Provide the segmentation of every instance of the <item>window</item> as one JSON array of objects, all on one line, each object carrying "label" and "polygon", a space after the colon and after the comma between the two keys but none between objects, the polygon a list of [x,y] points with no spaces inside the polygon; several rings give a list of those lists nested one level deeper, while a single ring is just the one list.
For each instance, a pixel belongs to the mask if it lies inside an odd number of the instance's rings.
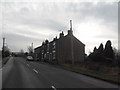
[{"label": "window", "polygon": [[42,59],[44,59],[44,54],[42,52]]},{"label": "window", "polygon": [[54,49],[53,54],[53,59],[56,59],[56,51]]},{"label": "window", "polygon": [[53,50],[52,52],[55,53],[57,51]]},{"label": "window", "polygon": [[44,54],[45,60],[46,58],[46,54]]},{"label": "window", "polygon": [[42,53],[44,53],[44,50],[42,50]]},{"label": "window", "polygon": [[53,45],[56,45],[56,42],[53,42]]},{"label": "window", "polygon": [[57,48],[55,47],[57,46],[53,46],[53,49]]},{"label": "window", "polygon": [[56,47],[56,42],[53,42],[53,49],[57,48]]}]

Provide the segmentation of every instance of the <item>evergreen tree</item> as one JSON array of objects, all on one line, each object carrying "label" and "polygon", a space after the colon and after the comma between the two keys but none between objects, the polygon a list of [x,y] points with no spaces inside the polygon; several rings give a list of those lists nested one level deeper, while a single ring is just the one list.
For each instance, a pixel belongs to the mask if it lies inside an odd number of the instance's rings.
[{"label": "evergreen tree", "polygon": [[96,52],[97,50],[97,48],[95,46],[93,52]]},{"label": "evergreen tree", "polygon": [[112,59],[114,58],[114,53],[111,45],[112,45],[111,41],[109,39],[106,43],[104,52],[104,56]]},{"label": "evergreen tree", "polygon": [[98,49],[99,54],[100,53],[103,53],[103,44],[101,43]]}]

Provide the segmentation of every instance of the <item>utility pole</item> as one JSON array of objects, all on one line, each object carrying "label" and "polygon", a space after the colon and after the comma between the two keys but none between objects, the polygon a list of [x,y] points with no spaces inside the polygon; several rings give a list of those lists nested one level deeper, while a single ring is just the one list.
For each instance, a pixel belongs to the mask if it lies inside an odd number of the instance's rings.
[{"label": "utility pole", "polygon": [[3,50],[4,52],[5,42],[5,37],[3,37]]},{"label": "utility pole", "polygon": [[3,37],[3,42],[2,53],[2,57],[6,56],[5,55],[4,51],[5,53],[5,37]]}]

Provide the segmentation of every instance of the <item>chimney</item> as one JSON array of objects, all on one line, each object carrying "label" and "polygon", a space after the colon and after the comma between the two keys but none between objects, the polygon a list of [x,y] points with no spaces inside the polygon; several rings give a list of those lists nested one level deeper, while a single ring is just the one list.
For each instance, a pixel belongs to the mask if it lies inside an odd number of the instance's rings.
[{"label": "chimney", "polygon": [[72,20],[70,20],[70,30],[72,30]]},{"label": "chimney", "polygon": [[61,34],[60,32],[60,38],[63,37],[64,37],[64,35],[63,30]]},{"label": "chimney", "polygon": [[68,35],[73,35],[72,26],[72,20],[70,20],[70,30],[68,30]]}]

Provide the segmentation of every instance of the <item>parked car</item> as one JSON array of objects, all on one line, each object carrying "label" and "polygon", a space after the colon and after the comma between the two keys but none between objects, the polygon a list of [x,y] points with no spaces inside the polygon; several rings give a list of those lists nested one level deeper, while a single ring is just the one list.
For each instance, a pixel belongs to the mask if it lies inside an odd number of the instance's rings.
[{"label": "parked car", "polygon": [[33,56],[27,56],[26,60],[27,58],[27,61],[33,61],[34,60]]}]

